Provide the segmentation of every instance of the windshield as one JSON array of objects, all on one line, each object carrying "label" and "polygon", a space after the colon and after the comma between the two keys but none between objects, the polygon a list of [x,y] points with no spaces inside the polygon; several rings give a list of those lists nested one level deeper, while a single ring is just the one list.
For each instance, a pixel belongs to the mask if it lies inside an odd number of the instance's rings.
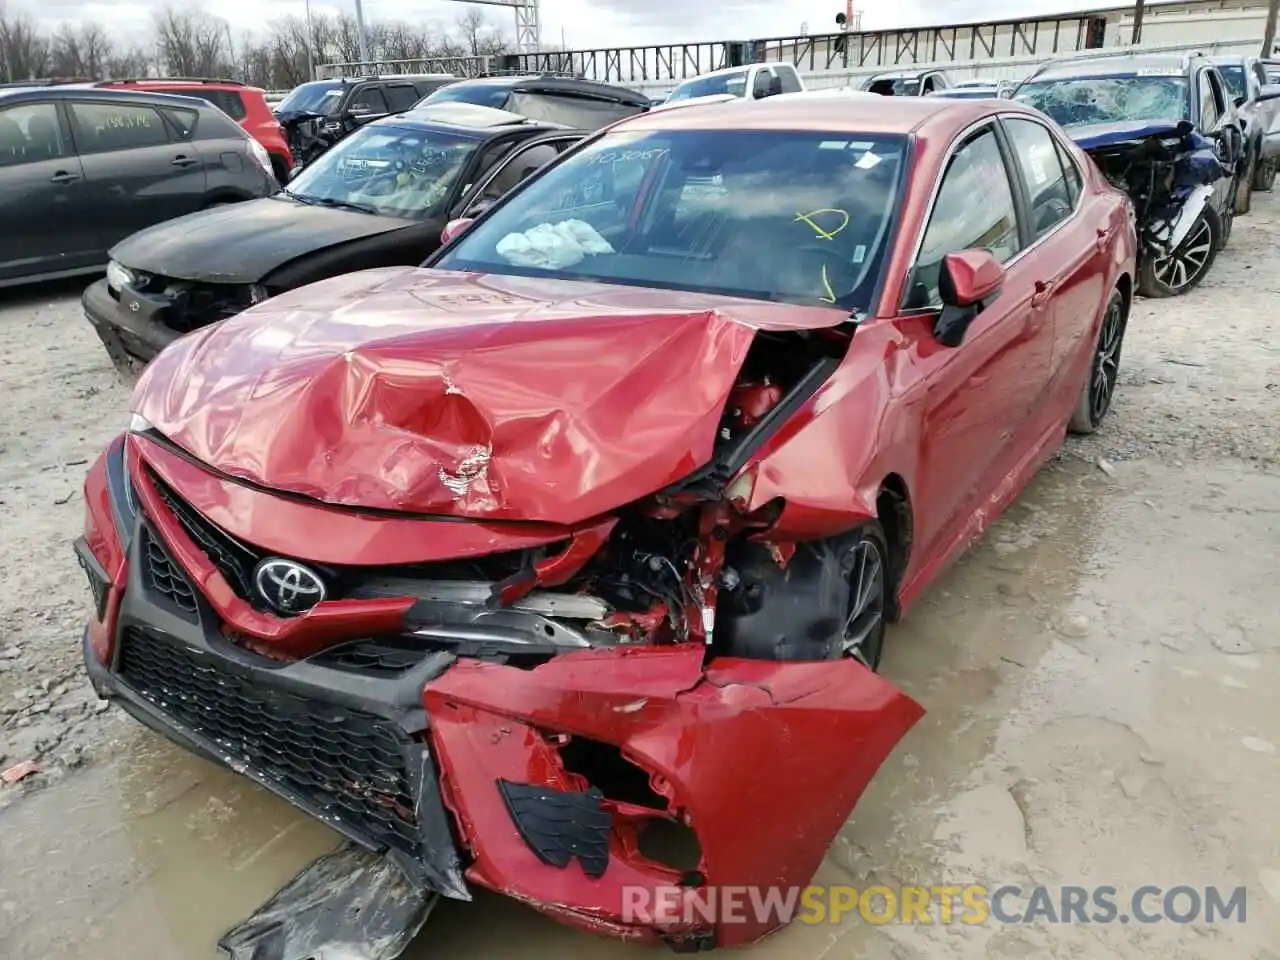
[{"label": "windshield", "polygon": [[1247,97],[1245,73],[1243,67],[1239,65],[1219,65],[1219,70],[1223,77],[1233,99]]},{"label": "windshield", "polygon": [[665,102],[672,102],[699,97],[721,94],[730,94],[737,97],[743,97],[746,92],[747,71],[716,75],[693,79],[677,86],[667,98]]},{"label": "windshield", "polygon": [[1064,127],[1130,121],[1168,121],[1171,125],[1188,118],[1187,82],[1184,77],[1156,76],[1107,76],[1038,81],[1021,85],[1014,98],[1042,111]]},{"label": "windshield", "polygon": [[279,113],[294,112],[307,112],[327,114],[332,112],[341,98],[343,86],[340,82],[324,81],[316,81],[302,84],[290,92],[276,108]]},{"label": "windshield", "polygon": [[377,125],[364,127],[345,138],[306,167],[286,188],[287,194],[305,202],[352,207],[372,213],[421,220],[442,213],[452,188],[479,141],[457,133]]},{"label": "windshield", "polygon": [[835,305],[847,310],[868,309],[882,269],[898,199],[906,138],[817,131],[615,131],[549,168],[461,237],[434,266],[464,271],[580,279],[657,288],[696,291],[807,305]]},{"label": "windshield", "polygon": [[417,105],[444,102],[462,102],[502,109],[506,103],[510,92],[509,86],[503,85],[468,83],[464,82],[446,85],[436,90]]}]

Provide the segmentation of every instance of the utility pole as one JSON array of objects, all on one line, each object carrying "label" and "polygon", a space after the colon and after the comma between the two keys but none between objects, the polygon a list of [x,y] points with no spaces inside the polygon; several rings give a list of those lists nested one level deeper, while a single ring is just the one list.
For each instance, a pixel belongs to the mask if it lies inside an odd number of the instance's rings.
[{"label": "utility pole", "polygon": [[308,81],[312,81],[316,79],[313,49],[314,37],[311,14],[311,7],[310,0],[305,0],[305,10],[306,48],[308,71]]},{"label": "utility pole", "polygon": [[357,24],[357,28],[359,47],[359,56],[362,63],[369,62],[368,42],[363,13],[362,0],[355,0],[355,13]]},{"label": "utility pole", "polygon": [[1271,57],[1274,45],[1277,26],[1277,15],[1280,10],[1280,0],[1269,0],[1261,57],[1266,58]]},{"label": "utility pole", "polygon": [[1145,0],[1137,0],[1135,7],[1131,40],[1131,45],[1136,45],[1140,42],[1145,10]]}]

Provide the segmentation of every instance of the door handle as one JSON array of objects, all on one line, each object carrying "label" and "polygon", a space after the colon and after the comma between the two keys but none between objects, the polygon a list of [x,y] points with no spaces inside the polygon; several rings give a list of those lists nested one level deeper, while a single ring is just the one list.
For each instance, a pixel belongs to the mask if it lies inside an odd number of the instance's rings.
[{"label": "door handle", "polygon": [[1114,232],[1112,228],[1097,228],[1097,246],[1100,251],[1105,251],[1109,244]]},{"label": "door handle", "polygon": [[1055,282],[1049,281],[1037,280],[1034,285],[1034,292],[1030,302],[1033,309],[1039,309],[1045,306],[1050,299]]},{"label": "door handle", "polygon": [[58,184],[65,184],[73,182],[81,178],[77,175],[66,171],[58,171],[50,178],[50,182]]},{"label": "door handle", "polygon": [[187,167],[198,163],[198,160],[181,155],[180,155],[171,161],[171,165],[178,167]]}]

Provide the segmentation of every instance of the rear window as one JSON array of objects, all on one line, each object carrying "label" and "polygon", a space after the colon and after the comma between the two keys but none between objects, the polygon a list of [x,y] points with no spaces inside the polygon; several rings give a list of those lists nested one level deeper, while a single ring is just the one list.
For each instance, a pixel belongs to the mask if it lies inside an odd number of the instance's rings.
[{"label": "rear window", "polygon": [[244,119],[248,114],[243,99],[239,93],[232,91],[209,90],[193,91],[193,95],[199,96],[209,102],[235,120],[239,121]]}]

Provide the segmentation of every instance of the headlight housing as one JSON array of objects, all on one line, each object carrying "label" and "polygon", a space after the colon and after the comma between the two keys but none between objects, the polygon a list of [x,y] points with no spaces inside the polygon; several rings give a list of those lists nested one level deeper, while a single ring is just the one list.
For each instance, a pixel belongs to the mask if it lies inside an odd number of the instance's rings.
[{"label": "headlight housing", "polygon": [[119,292],[127,284],[133,284],[135,280],[133,272],[116,261],[112,260],[107,264],[106,277],[109,288],[114,291]]}]

